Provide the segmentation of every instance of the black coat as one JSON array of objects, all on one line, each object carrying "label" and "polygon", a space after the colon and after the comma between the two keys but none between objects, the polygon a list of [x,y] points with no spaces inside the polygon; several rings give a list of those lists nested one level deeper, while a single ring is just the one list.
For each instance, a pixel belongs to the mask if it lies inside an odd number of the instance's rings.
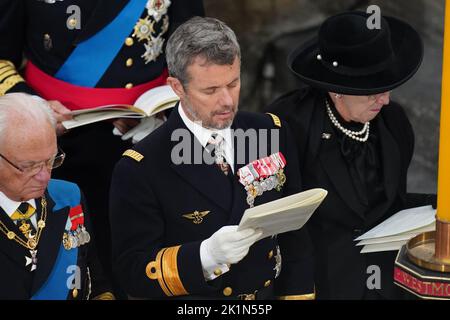
[{"label": "black coat", "polygon": [[[37,249],[37,269],[31,272],[31,265],[26,265],[26,257],[30,257],[30,251],[14,241],[8,239],[2,232],[0,236],[0,299],[12,299],[16,300],[35,299],[91,299],[111,291],[110,285],[103,276],[102,269],[97,257],[93,239],[93,234],[85,204],[79,189],[74,184],[59,180],[51,180],[45,194],[47,205],[47,212],[46,225],[42,233]],[[66,250],[63,246],[63,235],[65,231],[70,230],[71,224],[69,214],[70,209],[81,204],[85,219],[84,225],[91,236],[91,241],[74,249]],[[9,229],[17,234],[21,234],[18,228],[0,207],[0,219]],[[40,203],[41,199],[36,199],[37,210],[42,216],[42,209]],[[78,284],[75,278],[80,279]],[[67,284],[74,285],[69,288]],[[77,289],[76,285],[81,285]]]},{"label": "black coat", "polygon": [[[329,133],[324,127],[328,118],[325,107],[325,93],[308,88],[286,94],[268,106],[268,110],[287,120],[294,133],[299,151],[299,158],[304,188],[322,187],[330,192],[307,226],[313,240],[315,259],[315,278],[318,298],[335,299],[357,299],[381,296],[387,298],[397,297],[398,290],[393,284],[393,268],[396,251],[382,253],[360,254],[361,247],[356,247],[353,240],[399,210],[435,202],[435,195],[408,194],[406,190],[407,172],[413,153],[414,145],[414,134],[410,123],[401,107],[393,102],[383,107],[379,115],[370,123],[377,128],[380,144],[380,157],[382,168],[385,200],[377,206],[368,210],[360,203],[350,176],[348,167],[343,157],[335,134],[331,134],[331,138],[323,139],[322,133]],[[366,290],[366,281],[373,272],[367,269],[371,265],[379,265],[381,272],[381,290],[371,291]]]},{"label": "black coat", "polygon": [[[36,0],[0,0],[0,35],[2,42],[0,49],[0,60],[7,60],[13,62],[17,70],[21,66],[23,54],[39,68],[48,74],[53,76],[60,68],[78,44],[90,38],[112,21],[123,8],[128,4],[129,0],[83,0],[57,1],[52,4]],[[111,64],[95,87],[108,88],[123,88],[128,82],[137,85],[149,81],[159,76],[165,66],[164,53],[155,60],[146,64],[141,56],[145,50],[143,43],[135,39],[132,46],[123,45]],[[201,0],[193,0],[187,1],[173,0],[168,10],[169,22],[169,31],[161,35],[165,40],[175,28],[189,18],[196,15],[204,15],[203,4]],[[72,14],[66,12],[71,5],[77,5],[80,9],[81,29],[69,29],[66,25]],[[21,81],[8,92],[23,91],[34,92]],[[126,67],[126,62],[130,57],[134,62],[131,67]],[[155,32],[160,32],[162,23],[155,24]],[[49,41],[45,39],[45,34],[52,40],[49,48]],[[5,80],[0,74],[0,84]],[[146,10],[143,10],[142,19],[146,14]],[[132,32],[133,26],[128,26]]]},{"label": "black coat", "polygon": [[[185,126],[176,108],[165,124],[135,146],[134,150],[144,157],[139,161],[126,156],[118,163],[114,172],[110,197],[110,204],[113,246],[113,264],[121,284],[130,296],[151,298],[166,297],[159,282],[148,277],[145,270],[151,261],[160,261],[157,256],[164,248],[181,246],[176,255],[176,264],[172,263],[174,279],[183,285],[187,294],[197,297],[225,298],[223,291],[227,287],[232,289],[231,296],[252,293],[274,283],[276,295],[300,295],[313,293],[313,285],[309,238],[303,229],[273,238],[266,238],[253,245],[245,258],[231,267],[230,271],[209,282],[205,281],[200,260],[199,250],[201,242],[209,237],[222,226],[238,224],[245,209],[249,207],[246,201],[246,192],[235,175],[225,176],[216,165],[198,164],[174,164],[170,154],[179,141],[171,141],[172,134],[179,128],[189,133],[193,150],[203,150],[199,142]],[[256,205],[298,192],[300,188],[300,177],[296,155],[295,143],[291,140],[283,126],[279,129],[268,115],[262,115],[238,112],[231,129],[275,129],[280,135],[280,150],[288,161],[285,170],[287,182],[280,192],[274,190],[265,192],[255,200]],[[196,211],[211,211],[199,225],[182,216]],[[277,243],[281,246],[282,266],[281,275],[275,280],[276,250]],[[246,154],[245,163],[237,164],[235,151],[235,174],[239,168],[253,160],[249,158],[249,138],[245,145]],[[184,290],[174,290],[173,296],[182,295]],[[163,259],[163,268],[170,263]]]}]

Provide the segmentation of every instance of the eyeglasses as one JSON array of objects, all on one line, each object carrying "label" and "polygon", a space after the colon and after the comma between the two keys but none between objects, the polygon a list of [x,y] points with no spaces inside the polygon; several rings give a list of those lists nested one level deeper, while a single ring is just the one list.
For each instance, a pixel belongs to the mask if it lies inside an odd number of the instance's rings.
[{"label": "eyeglasses", "polygon": [[29,176],[33,176],[40,172],[44,166],[49,169],[54,169],[62,165],[64,161],[65,157],[65,153],[58,146],[58,152],[56,156],[44,161],[34,163],[30,165],[24,166],[19,166],[10,161],[10,160],[0,153],[0,157],[4,159],[8,163],[23,174]]}]

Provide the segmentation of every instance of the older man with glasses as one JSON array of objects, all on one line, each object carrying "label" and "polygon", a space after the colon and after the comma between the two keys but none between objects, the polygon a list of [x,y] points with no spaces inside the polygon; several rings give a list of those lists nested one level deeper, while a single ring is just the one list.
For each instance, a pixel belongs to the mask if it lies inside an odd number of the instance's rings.
[{"label": "older man with glasses", "polygon": [[109,291],[109,285],[104,278],[93,246],[92,233],[82,194],[76,185],[65,181],[51,179],[52,169],[61,166],[65,157],[64,152],[57,147],[56,132],[56,122],[46,102],[38,97],[20,93],[13,93],[0,97],[0,290],[0,299],[86,299],[91,298],[106,299],[115,297]]}]

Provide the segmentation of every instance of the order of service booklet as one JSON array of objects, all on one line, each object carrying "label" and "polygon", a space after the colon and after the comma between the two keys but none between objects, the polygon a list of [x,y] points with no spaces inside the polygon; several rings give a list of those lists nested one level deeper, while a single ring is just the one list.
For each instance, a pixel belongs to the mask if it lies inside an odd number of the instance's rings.
[{"label": "order of service booklet", "polygon": [[355,246],[362,246],[361,253],[366,253],[399,250],[408,240],[421,233],[435,230],[435,220],[436,210],[430,205],[401,210],[359,237],[354,240],[359,241]]},{"label": "order of service booklet", "polygon": [[67,129],[73,128],[105,120],[117,118],[141,118],[150,117],[160,112],[173,107],[178,102],[179,98],[171,88],[169,85],[163,85],[151,89],[142,94],[133,105],[125,105],[121,104],[102,106],[92,108],[77,110],[71,112],[73,119],[62,122],[63,126]]},{"label": "order of service booklet", "polygon": [[327,195],[327,191],[320,188],[316,188],[308,190],[266,203],[247,209],[244,213],[239,224],[238,231],[247,228],[261,229],[264,232],[258,240],[270,236],[302,228]]}]

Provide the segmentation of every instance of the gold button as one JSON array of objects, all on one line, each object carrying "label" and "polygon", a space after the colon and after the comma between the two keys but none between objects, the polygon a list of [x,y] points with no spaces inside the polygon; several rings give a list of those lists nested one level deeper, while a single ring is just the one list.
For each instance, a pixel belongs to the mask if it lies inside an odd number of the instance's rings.
[{"label": "gold button", "polygon": [[135,43],[134,42],[133,38],[129,37],[127,38],[126,38],[125,42],[126,46],[131,46]]},{"label": "gold button", "polygon": [[264,287],[269,287],[271,284],[271,280],[267,280],[264,285]]},{"label": "gold button", "polygon": [[271,250],[268,255],[268,259],[272,259],[274,254],[273,250]]},{"label": "gold button", "polygon": [[71,18],[68,23],[69,23],[69,26],[73,28],[77,25],[77,20],[75,18]]},{"label": "gold button", "polygon": [[222,270],[219,268],[218,268],[214,270],[214,275],[219,276],[222,274]]},{"label": "gold button", "polygon": [[128,89],[129,89],[133,88],[133,84],[131,83],[127,83],[129,84],[126,84],[125,88]]},{"label": "gold button", "polygon": [[78,294],[78,290],[75,288],[74,290],[73,288],[72,294],[73,298],[77,298]]},{"label": "gold button", "polygon": [[133,60],[134,59],[130,58],[126,60],[126,65],[127,67],[131,67],[133,64]]},{"label": "gold button", "polygon": [[231,295],[233,290],[232,289],[231,287],[227,287],[223,290],[223,294],[226,296],[230,296]]}]

